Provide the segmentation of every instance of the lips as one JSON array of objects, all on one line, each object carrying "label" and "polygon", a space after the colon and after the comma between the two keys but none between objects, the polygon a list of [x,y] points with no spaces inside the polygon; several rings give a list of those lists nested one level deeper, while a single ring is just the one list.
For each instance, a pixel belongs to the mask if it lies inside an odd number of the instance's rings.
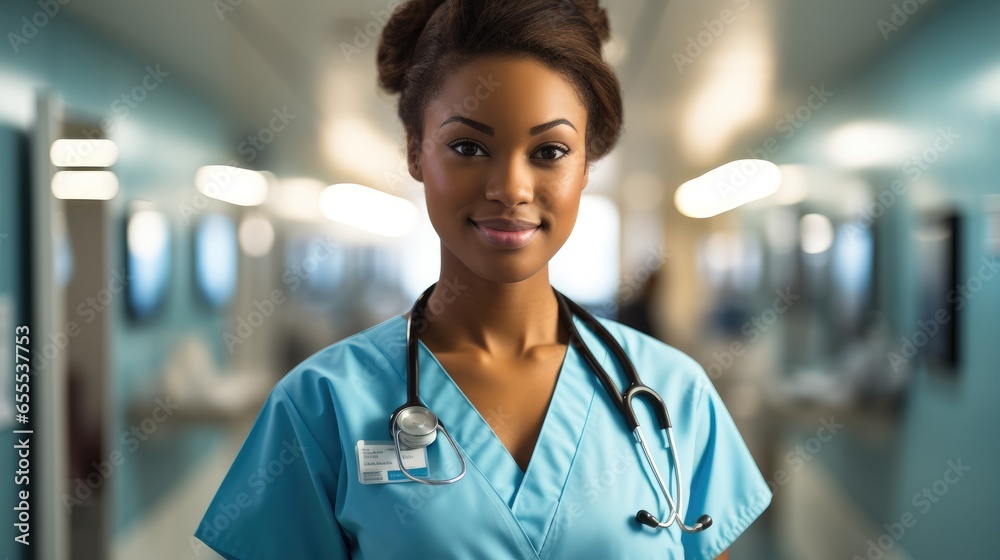
[{"label": "lips", "polygon": [[506,249],[514,249],[522,247],[528,244],[540,230],[540,224],[524,220],[490,219],[480,221],[470,220],[486,241],[497,248]]},{"label": "lips", "polygon": [[540,222],[520,219],[490,218],[491,219],[471,220],[479,226],[484,226],[495,230],[506,231],[520,231],[533,229],[540,226]]}]

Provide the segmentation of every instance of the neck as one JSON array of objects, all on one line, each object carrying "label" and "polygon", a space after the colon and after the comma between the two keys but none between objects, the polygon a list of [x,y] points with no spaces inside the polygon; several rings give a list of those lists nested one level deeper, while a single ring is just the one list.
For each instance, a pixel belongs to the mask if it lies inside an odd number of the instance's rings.
[{"label": "neck", "polygon": [[547,265],[533,276],[517,282],[495,282],[484,279],[464,266],[445,256],[448,251],[443,251],[441,273],[437,284],[428,299],[425,311],[426,325],[419,338],[433,350],[440,352],[469,351],[484,353],[492,357],[524,357],[537,347],[561,344],[557,299],[549,282]]}]

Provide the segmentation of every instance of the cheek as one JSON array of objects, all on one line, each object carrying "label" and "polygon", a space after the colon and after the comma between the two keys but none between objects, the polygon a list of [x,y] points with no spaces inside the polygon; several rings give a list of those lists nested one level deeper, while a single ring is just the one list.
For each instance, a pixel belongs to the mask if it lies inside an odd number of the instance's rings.
[{"label": "cheek", "polygon": [[424,166],[424,190],[426,207],[432,225],[439,235],[463,225],[455,218],[465,216],[471,198],[471,194],[467,185],[458,174],[451,172],[444,166],[436,162]]},{"label": "cheek", "polygon": [[550,187],[539,194],[539,203],[553,211],[560,219],[564,223],[571,227],[576,218],[578,211],[583,189],[582,178],[579,174],[574,174],[558,182],[554,182]]}]

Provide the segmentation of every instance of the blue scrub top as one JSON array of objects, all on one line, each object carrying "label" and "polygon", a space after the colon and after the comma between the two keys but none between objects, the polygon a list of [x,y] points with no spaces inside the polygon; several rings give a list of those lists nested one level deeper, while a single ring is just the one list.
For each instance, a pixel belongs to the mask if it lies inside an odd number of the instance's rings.
[{"label": "blue scrub top", "polygon": [[[661,394],[670,412],[685,487],[683,517],[690,526],[703,512],[712,516],[715,524],[699,534],[686,534],[676,526],[654,530],[635,521],[636,511],[645,508],[662,520],[669,509],[634,438],[604,389],[577,350],[569,345],[529,467],[523,473],[483,417],[502,425],[504,410],[478,412],[423,343],[419,343],[421,397],[448,429],[468,463],[468,474],[455,484],[432,486],[418,483],[360,484],[355,448],[358,440],[389,440],[388,416],[406,400],[406,317],[399,315],[325,348],[298,365],[275,386],[194,535],[227,559],[450,558],[663,558],[713,559],[723,551],[767,508],[772,495],[710,379],[693,359],[656,339],[610,319],[597,318],[623,346],[645,383]],[[636,406],[650,449],[675,501],[677,496],[670,454],[650,406]],[[441,437],[426,450],[432,478],[449,478],[461,468],[451,446]],[[625,377],[612,354],[576,316],[574,320],[588,347],[621,388]]]}]

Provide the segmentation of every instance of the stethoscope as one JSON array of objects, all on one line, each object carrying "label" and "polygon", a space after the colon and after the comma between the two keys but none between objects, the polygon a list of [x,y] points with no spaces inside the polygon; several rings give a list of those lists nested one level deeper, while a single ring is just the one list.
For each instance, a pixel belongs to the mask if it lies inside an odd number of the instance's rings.
[{"label": "stethoscope", "polygon": [[[683,501],[683,489],[680,467],[668,412],[662,398],[652,389],[642,383],[630,359],[617,341],[588,311],[553,288],[558,302],[560,321],[565,324],[570,334],[570,341],[596,374],[643,450],[644,455],[671,510],[663,523],[645,509],[636,513],[637,521],[653,528],[668,528],[675,520],[682,530],[689,533],[699,532],[711,526],[713,521],[709,515],[701,515],[693,526],[686,526],[680,517]],[[467,472],[466,463],[457,445],[435,414],[423,404],[419,394],[418,352],[416,325],[422,321],[428,298],[436,283],[425,290],[416,301],[407,320],[407,401],[393,412],[389,420],[389,428],[393,438],[399,468],[406,477],[421,484],[440,485],[453,483],[463,478]],[[632,399],[641,394],[652,399],[660,406],[655,410],[662,430],[665,431],[674,466],[677,500],[675,504],[651,455],[633,408]],[[461,473],[447,479],[425,479],[412,476],[402,461],[401,448],[416,449],[426,447],[435,441],[439,431],[445,436],[461,461]],[[629,385],[623,394],[618,392],[614,382],[586,346],[572,319],[571,310],[611,348],[627,374]]]}]

